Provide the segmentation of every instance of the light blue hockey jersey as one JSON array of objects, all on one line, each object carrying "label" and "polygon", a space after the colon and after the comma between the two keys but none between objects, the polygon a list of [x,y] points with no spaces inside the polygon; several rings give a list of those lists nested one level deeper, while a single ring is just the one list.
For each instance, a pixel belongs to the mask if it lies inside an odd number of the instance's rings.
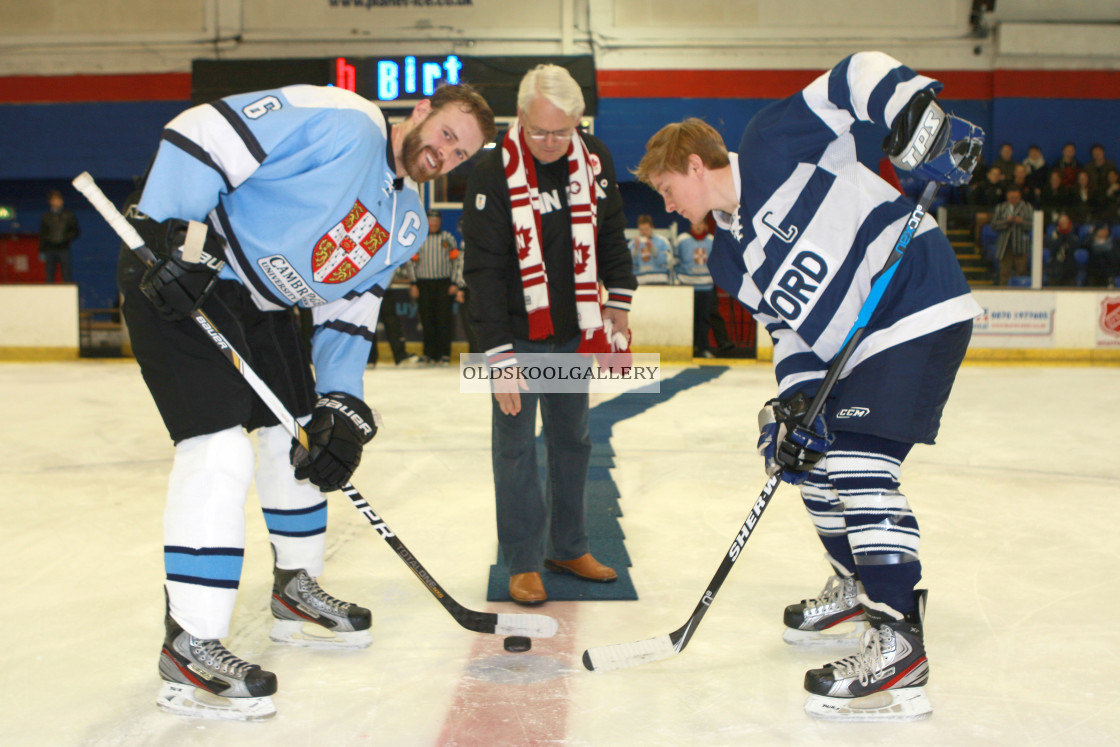
[{"label": "light blue hockey jersey", "polygon": [[714,239],[713,234],[706,234],[703,238],[698,239],[690,233],[684,233],[678,237],[676,247],[677,263],[674,269],[678,284],[693,286],[695,290],[700,291],[710,290],[714,287],[708,264]]},{"label": "light blue hockey jersey", "polygon": [[221,276],[245,284],[259,308],[270,311],[297,305],[313,310],[312,355],[319,393],[340,391],[363,397],[362,381],[383,293],[398,266],[409,260],[427,236],[428,225],[415,181],[396,178],[385,119],[379,109],[366,99],[340,88],[300,85],[237,95],[186,110],[167,125],[138,208],[157,222],[170,218],[205,221],[226,241],[229,264]]},{"label": "light blue hockey jersey", "polygon": [[[849,56],[797,94],[767,106],[746,127],[738,153],[729,154],[740,206],[735,215],[716,211],[718,229],[709,265],[716,284],[751,309],[773,338],[775,371],[781,397],[802,389],[812,394],[852,326],[875,278],[887,260],[913,204],[857,159],[855,141],[849,130],[857,120],[879,124],[885,137],[894,119],[919,89],[940,90],[940,84],[875,51]],[[842,376],[876,353],[980,314],[948,239],[927,214],[910,245]]]},{"label": "light blue hockey jersey", "polygon": [[668,284],[670,280],[669,274],[671,249],[668,240],[657,234],[653,234],[647,244],[639,234],[629,240],[628,245],[633,261],[633,271],[639,284]]}]

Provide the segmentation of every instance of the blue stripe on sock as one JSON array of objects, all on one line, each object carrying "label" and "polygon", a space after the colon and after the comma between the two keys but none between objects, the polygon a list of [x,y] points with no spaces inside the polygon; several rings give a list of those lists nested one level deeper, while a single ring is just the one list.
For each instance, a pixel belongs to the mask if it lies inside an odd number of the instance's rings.
[{"label": "blue stripe on sock", "polygon": [[218,586],[224,588],[237,588],[243,564],[243,548],[190,548],[178,546],[164,546],[165,571],[168,579],[210,586]]},{"label": "blue stripe on sock", "polygon": [[184,575],[168,573],[165,578],[169,581],[173,581],[214,588],[233,589],[235,590],[239,588],[239,581],[227,581],[210,579]]},{"label": "blue stripe on sock", "polygon": [[285,510],[277,509],[264,509],[263,511],[267,527],[270,533],[282,536],[299,537],[311,536],[324,533],[326,529],[327,519],[327,503],[324,499],[320,504],[302,509]]}]

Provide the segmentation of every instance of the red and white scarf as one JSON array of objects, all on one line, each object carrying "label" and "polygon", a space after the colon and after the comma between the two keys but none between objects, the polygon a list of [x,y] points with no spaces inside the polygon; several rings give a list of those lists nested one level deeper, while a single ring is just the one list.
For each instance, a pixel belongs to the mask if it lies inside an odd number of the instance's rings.
[{"label": "red and white scarf", "polygon": [[[510,194],[512,219],[529,324],[529,335],[532,340],[545,339],[553,334],[547,278],[547,269],[544,264],[541,239],[541,200],[534,161],[525,141],[525,135],[518,120],[503,139],[503,161]],[[597,215],[596,184],[593,159],[581,137],[574,134],[567,152],[572,248],[574,256],[576,312],[581,330],[594,330],[603,326],[599,299],[596,244]]]}]

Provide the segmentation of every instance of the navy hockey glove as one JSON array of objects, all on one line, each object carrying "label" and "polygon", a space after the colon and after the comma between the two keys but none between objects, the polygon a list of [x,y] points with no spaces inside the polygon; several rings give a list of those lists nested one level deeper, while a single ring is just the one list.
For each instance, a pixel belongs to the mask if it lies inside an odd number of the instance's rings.
[{"label": "navy hockey glove", "polygon": [[155,263],[148,267],[138,286],[164,320],[171,321],[185,319],[201,305],[216,286],[218,274],[225,262],[220,259],[223,249],[221,239],[201,223],[170,219],[160,223],[134,212],[130,220],[156,258]]},{"label": "navy hockey glove", "polygon": [[311,450],[304,449],[294,438],[290,456],[297,480],[307,479],[323,492],[337,490],[347,483],[360,462],[363,446],[374,437],[381,423],[380,418],[360,399],[341,392],[332,392],[320,398],[317,402],[310,421],[305,429]]},{"label": "navy hockey glove", "polygon": [[803,482],[828,449],[833,439],[828,433],[823,414],[818,414],[809,429],[798,425],[808,410],[810,402],[804,393],[800,392],[786,400],[770,399],[759,413],[760,436],[757,447],[758,453],[764,457],[766,473],[771,476],[783,469],[781,479],[791,484],[799,484]]},{"label": "navy hockey glove", "polygon": [[961,118],[945,113],[930,90],[926,89],[917,93],[896,117],[890,133],[883,143],[883,150],[895,166],[930,180],[957,186],[968,183],[981,153],[985,135],[981,128]]}]

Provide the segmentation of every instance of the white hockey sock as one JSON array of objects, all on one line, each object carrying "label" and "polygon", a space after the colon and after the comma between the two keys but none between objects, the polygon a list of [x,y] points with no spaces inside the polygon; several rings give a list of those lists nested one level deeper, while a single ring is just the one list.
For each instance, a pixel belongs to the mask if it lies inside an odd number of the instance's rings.
[{"label": "white hockey sock", "polygon": [[279,567],[286,570],[303,569],[314,578],[323,573],[327,515],[326,495],[309,482],[296,480],[289,459],[292,438],[281,425],[258,429],[258,461],[256,479],[257,491]]},{"label": "white hockey sock", "polygon": [[164,551],[167,593],[172,617],[189,633],[202,639],[222,639],[228,634],[241,572],[245,537],[244,505],[252,474],[253,455],[251,442],[240,426],[211,434],[187,439],[178,443],[170,476],[164,516]]}]

